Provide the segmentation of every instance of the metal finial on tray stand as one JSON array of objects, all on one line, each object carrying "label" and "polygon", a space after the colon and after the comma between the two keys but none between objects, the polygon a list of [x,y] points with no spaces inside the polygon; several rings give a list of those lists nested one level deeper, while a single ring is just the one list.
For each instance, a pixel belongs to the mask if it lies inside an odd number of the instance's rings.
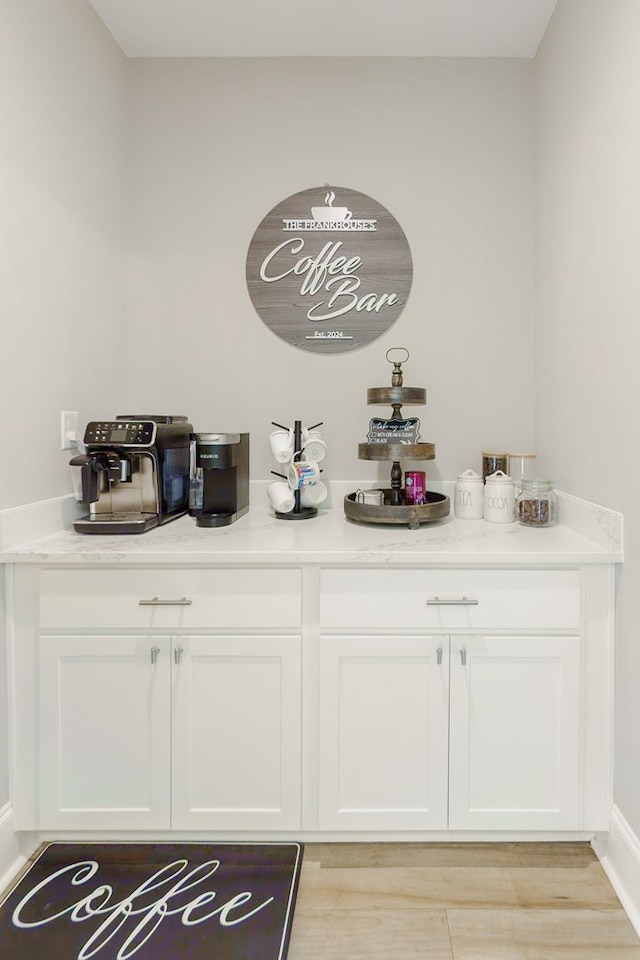
[{"label": "metal finial on tray stand", "polygon": [[[311,518],[317,516],[318,508],[311,506],[301,506],[301,492],[299,487],[293,492],[295,504],[292,511],[285,512],[274,510],[276,518],[286,520],[298,520]],[[299,462],[301,459],[302,443],[302,421],[296,420],[294,423],[294,451],[292,462]],[[289,428],[272,420],[272,425],[284,430],[288,430]],[[277,476],[287,479],[284,475],[272,470],[271,473]],[[308,429],[313,430],[322,425],[321,421]]]}]

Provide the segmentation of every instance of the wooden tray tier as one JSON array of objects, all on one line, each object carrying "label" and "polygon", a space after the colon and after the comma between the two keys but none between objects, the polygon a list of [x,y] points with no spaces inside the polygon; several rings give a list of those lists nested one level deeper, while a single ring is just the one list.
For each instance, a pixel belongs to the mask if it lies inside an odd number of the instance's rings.
[{"label": "wooden tray tier", "polygon": [[416,444],[386,443],[358,443],[358,458],[362,460],[377,461],[428,460],[435,459],[435,444],[426,442],[420,442]]},{"label": "wooden tray tier", "polygon": [[371,405],[385,404],[398,405],[426,405],[426,392],[425,388],[413,387],[391,387],[377,387],[369,388],[367,392],[367,403]]},{"label": "wooden tray tier", "polygon": [[445,495],[430,491],[426,493],[427,503],[419,505],[404,505],[393,506],[388,502],[391,498],[391,489],[385,489],[385,503],[381,505],[368,504],[357,502],[355,492],[344,496],[344,512],[349,519],[359,522],[382,524],[408,525],[412,529],[416,529],[423,523],[432,522],[447,517],[450,512],[450,499]]}]

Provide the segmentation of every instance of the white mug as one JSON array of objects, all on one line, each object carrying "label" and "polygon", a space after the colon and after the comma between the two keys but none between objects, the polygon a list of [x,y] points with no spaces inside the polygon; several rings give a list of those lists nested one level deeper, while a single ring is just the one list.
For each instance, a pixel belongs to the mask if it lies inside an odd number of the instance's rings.
[{"label": "white mug", "polygon": [[318,432],[303,429],[302,434],[302,458],[307,461],[311,461],[320,462],[325,459],[327,452],[327,444],[325,438]]},{"label": "white mug", "polygon": [[310,483],[305,483],[300,490],[300,502],[303,507],[314,507],[319,505],[325,501],[328,495],[328,491],[324,482],[320,481]]},{"label": "white mug", "polygon": [[283,513],[287,513],[293,510],[295,506],[295,497],[288,483],[282,480],[278,480],[269,484],[267,488],[267,494],[273,508],[278,512]]},{"label": "white mug", "polygon": [[279,463],[285,463],[289,461],[293,455],[294,436],[292,430],[280,430],[272,431],[269,437],[269,445],[274,459]]},{"label": "white mug", "polygon": [[291,489],[295,491],[302,488],[306,484],[319,481],[320,470],[316,462],[304,460],[291,463],[288,468],[287,476]]}]

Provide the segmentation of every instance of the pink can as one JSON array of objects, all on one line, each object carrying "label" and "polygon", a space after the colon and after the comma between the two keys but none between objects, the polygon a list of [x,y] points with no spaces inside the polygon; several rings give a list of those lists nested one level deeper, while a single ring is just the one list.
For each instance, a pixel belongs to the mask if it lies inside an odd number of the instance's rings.
[{"label": "pink can", "polygon": [[426,503],[426,474],[422,471],[405,471],[405,504],[410,505],[420,505]]}]

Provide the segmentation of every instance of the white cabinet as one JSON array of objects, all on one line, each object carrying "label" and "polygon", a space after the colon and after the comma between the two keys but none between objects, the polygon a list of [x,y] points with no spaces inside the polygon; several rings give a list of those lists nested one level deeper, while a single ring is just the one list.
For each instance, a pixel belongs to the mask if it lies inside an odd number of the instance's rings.
[{"label": "white cabinet", "polygon": [[41,828],[100,829],[206,828],[245,829],[296,828],[299,824],[300,767],[300,637],[210,637],[44,636],[40,645],[40,824]]},{"label": "white cabinet", "polygon": [[320,654],[319,795],[319,825],[321,829],[421,830],[444,829],[447,825],[449,657],[448,644],[435,637],[364,636],[322,637]]},{"label": "white cabinet", "polygon": [[213,828],[224,830],[263,829],[294,829],[300,826],[300,777],[301,713],[300,690],[301,651],[300,636],[183,636],[174,642],[172,702],[172,827],[186,829]]},{"label": "white cabinet", "polygon": [[42,638],[39,653],[39,738],[40,826],[44,828],[160,828],[169,826],[170,754],[169,660],[166,639],[129,636],[61,636]]},{"label": "white cabinet", "polygon": [[588,833],[606,829],[612,801],[611,773],[614,567],[610,565],[418,568],[368,562],[325,564],[141,568],[110,565],[18,566],[12,571],[12,625],[9,634],[12,805],[18,830],[83,831],[198,831],[202,834],[295,832],[307,837],[356,839],[381,833],[391,838],[419,839],[434,833]]},{"label": "white cabinet", "polygon": [[467,830],[576,830],[582,827],[579,799],[580,715],[580,637],[472,636],[451,639],[450,714],[449,828]]},{"label": "white cabinet", "polygon": [[585,743],[581,694],[584,674],[581,578],[579,571],[467,570],[326,570],[322,574],[320,609],[320,827],[326,829],[453,830],[581,830],[586,826],[581,798],[581,753]]},{"label": "white cabinet", "polygon": [[259,631],[300,627],[301,620],[301,570],[277,568],[199,569],[175,567],[152,569],[88,568],[46,568],[40,572],[40,626],[46,630],[94,628],[107,629],[181,630],[204,629],[242,629]]},{"label": "white cabinet", "polygon": [[581,579],[579,570],[513,569],[385,569],[366,567],[359,569],[326,569],[322,571],[321,592],[321,622],[324,629],[369,629],[474,630],[495,631],[518,626],[528,631],[578,629],[581,625]]},{"label": "white cabinet", "polygon": [[148,571],[44,570],[40,585],[41,619],[37,650],[39,827],[45,829],[147,829],[290,830],[300,826],[301,762],[301,576],[299,570],[181,571],[173,579],[167,571]]},{"label": "white cabinet", "polygon": [[450,828],[464,830],[547,830],[579,828],[579,638],[523,637],[339,637],[324,637],[321,652],[320,789],[320,828],[327,829],[429,830]]}]

